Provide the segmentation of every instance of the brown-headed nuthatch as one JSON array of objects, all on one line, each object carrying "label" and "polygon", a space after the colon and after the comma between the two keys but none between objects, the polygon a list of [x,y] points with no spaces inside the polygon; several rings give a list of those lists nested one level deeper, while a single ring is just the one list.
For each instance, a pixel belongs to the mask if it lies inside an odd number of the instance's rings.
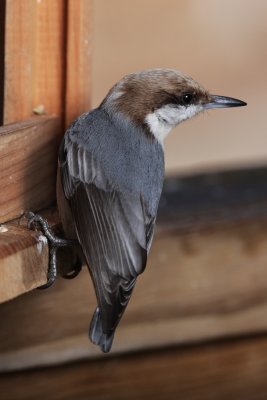
[{"label": "brown-headed nuthatch", "polygon": [[168,133],[178,124],[207,109],[244,106],[245,102],[228,97],[213,95],[203,88],[194,80],[180,72],[168,69],[151,69],[127,75],[112,88],[98,108],[84,114],[74,121],[66,132],[60,147],[59,158],[58,191],[58,205],[64,231],[67,239],[78,239],[93,281],[98,304],[90,326],[90,339],[106,353],[110,350],[115,330],[128,303],[138,275],[144,271],[152,241],[158,206],[164,180],[164,151],[163,142]]}]

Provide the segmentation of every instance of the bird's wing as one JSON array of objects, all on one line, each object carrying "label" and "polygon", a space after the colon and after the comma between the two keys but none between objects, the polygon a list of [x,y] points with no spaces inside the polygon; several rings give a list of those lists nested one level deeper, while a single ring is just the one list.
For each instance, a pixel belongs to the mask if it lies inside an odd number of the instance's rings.
[{"label": "bird's wing", "polygon": [[150,216],[140,193],[122,193],[112,189],[112,183],[88,149],[84,148],[69,140],[65,148],[67,152],[60,168],[63,188],[66,197],[70,202],[78,237],[88,264],[94,283],[101,315],[102,325],[105,334],[115,329],[128,302],[138,274],[142,272],[146,265],[147,255],[152,239],[155,220],[155,216]]}]

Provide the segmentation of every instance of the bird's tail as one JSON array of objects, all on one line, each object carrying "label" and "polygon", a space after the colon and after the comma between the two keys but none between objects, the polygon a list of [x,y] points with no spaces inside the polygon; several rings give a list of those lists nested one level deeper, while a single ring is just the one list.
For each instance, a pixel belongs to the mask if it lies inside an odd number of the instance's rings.
[{"label": "bird's tail", "polygon": [[104,333],[102,328],[102,324],[100,312],[99,308],[97,307],[94,313],[90,326],[89,333],[89,337],[92,342],[100,347],[103,352],[106,353],[110,351],[113,342],[114,334],[116,332],[113,331],[109,334]]}]

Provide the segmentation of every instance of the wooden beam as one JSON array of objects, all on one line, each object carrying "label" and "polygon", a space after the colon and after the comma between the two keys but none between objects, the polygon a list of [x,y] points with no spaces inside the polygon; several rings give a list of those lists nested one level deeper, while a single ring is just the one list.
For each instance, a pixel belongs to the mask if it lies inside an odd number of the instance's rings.
[{"label": "wooden beam", "polygon": [[[28,219],[24,216],[19,219],[0,225],[0,303],[5,302],[39,287],[47,282],[47,274],[49,262],[48,252],[49,252],[47,239],[37,227],[30,229],[28,227]],[[40,213],[48,222],[51,229],[60,237],[62,237],[61,227],[56,208],[53,207]],[[73,266],[72,261],[67,249],[66,248],[61,253],[60,248],[57,253],[57,266],[60,274],[64,275],[71,271]]]},{"label": "wooden beam", "polygon": [[[172,345],[267,331],[267,283],[266,279],[267,253],[267,218],[248,221],[203,226],[198,230],[190,228],[177,229],[160,226],[156,234],[147,269],[139,279],[131,301],[117,331],[112,351],[113,354],[132,350],[154,348]],[[88,341],[87,330],[96,304],[94,292],[86,267],[74,281],[58,280],[53,288],[43,291],[33,292],[0,306],[0,318],[5,321],[5,328],[0,331],[0,370],[7,370],[59,363],[82,358],[101,356],[99,349]],[[16,273],[18,267],[13,261],[6,268],[9,274],[9,284],[13,283],[11,276]],[[25,268],[20,275],[22,289],[23,282],[32,281],[28,276],[33,273]],[[36,240],[28,248],[35,256],[37,247]],[[35,270],[47,262],[46,254],[40,265],[32,266]],[[19,265],[22,248],[14,257]],[[0,291],[5,289],[3,284]]]},{"label": "wooden beam", "polygon": [[[39,287],[47,282],[48,258],[48,245],[45,237],[39,230],[30,230],[28,227],[28,221],[25,216],[21,218],[1,225],[0,226],[0,303],[11,299]],[[41,213],[48,221],[53,230],[58,232],[58,216],[56,210],[54,208]]]},{"label": "wooden beam", "polygon": [[[112,353],[166,346],[262,332],[267,332],[267,237],[266,170],[223,173],[182,179],[168,179],[165,184],[155,237],[146,271],[140,276],[131,301],[116,333]],[[100,356],[98,347],[89,343],[87,335],[89,321],[96,305],[95,295],[88,271],[85,267],[80,275],[73,281],[58,280],[53,287],[45,291],[35,291],[0,306],[0,319],[5,322],[5,327],[0,332],[0,370],[6,370],[52,364],[88,357]],[[5,225],[0,234],[0,253],[5,266],[0,281],[0,291],[5,301],[5,293],[15,296],[37,286],[45,280],[44,272],[47,267],[47,250],[45,244],[43,259],[37,258],[37,251],[41,246],[36,237],[24,227],[13,227],[9,233],[9,224]],[[30,268],[26,268],[22,253],[25,249],[37,262]],[[6,288],[7,282],[15,288]],[[10,262],[4,260],[11,255]]]},{"label": "wooden beam", "polygon": [[61,122],[59,117],[43,117],[36,117],[30,120],[0,127],[0,157],[1,161],[0,178],[0,222],[4,222],[19,216],[26,210],[37,210],[50,206],[55,200],[55,186],[57,162],[57,154],[59,133],[61,130]]},{"label": "wooden beam", "polygon": [[65,61],[65,0],[47,0],[43,1],[29,0],[6,0],[6,7],[5,65],[5,86],[4,109],[4,124],[11,123],[32,117],[34,109],[39,105],[43,105],[45,114],[55,113],[63,117],[64,107],[64,95],[65,85],[64,81]]},{"label": "wooden beam", "polygon": [[46,238],[40,234],[32,231],[26,232],[25,227],[20,226],[18,221],[15,223],[10,223],[1,227],[0,236],[0,278],[1,282],[0,293],[0,302],[9,300],[21,294],[25,293],[46,283],[47,279],[48,257],[48,248]]},{"label": "wooden beam", "polygon": [[247,400],[267,398],[267,340],[266,336],[221,342],[207,345],[180,348],[172,348],[165,350],[135,354],[122,357],[107,357],[101,360],[79,362],[59,367],[36,369],[0,375],[0,391],[6,400],[13,399],[27,400],[31,398],[45,398],[53,400],[60,398],[67,400],[80,400],[92,398],[96,400],[108,399],[125,400],[147,399],[162,400],[170,399],[197,400],[213,400],[238,399]]},{"label": "wooden beam", "polygon": [[5,13],[6,7],[6,1],[1,1],[0,4],[0,55],[1,53],[0,62],[0,126],[3,125],[4,111],[4,70],[5,68],[4,57],[3,57],[5,49],[5,23],[6,11]]},{"label": "wooden beam", "polygon": [[92,0],[68,0],[67,15],[67,50],[66,48],[67,60],[66,89],[65,122],[66,126],[79,115],[89,110],[91,103],[91,63],[92,41]]}]

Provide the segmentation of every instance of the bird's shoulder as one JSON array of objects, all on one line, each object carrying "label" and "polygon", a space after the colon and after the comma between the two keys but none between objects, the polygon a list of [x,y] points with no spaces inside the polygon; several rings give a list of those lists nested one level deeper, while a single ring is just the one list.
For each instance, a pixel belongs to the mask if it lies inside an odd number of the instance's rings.
[{"label": "bird's shoulder", "polygon": [[127,193],[141,193],[145,203],[151,208],[151,213],[155,214],[162,188],[164,171],[164,158],[162,146],[155,141],[151,141],[140,128],[135,125],[123,115],[110,116],[105,111],[98,108],[80,116],[68,129],[61,144],[60,155],[61,164],[68,163],[68,171],[71,176],[83,182],[94,183],[101,189]]}]

